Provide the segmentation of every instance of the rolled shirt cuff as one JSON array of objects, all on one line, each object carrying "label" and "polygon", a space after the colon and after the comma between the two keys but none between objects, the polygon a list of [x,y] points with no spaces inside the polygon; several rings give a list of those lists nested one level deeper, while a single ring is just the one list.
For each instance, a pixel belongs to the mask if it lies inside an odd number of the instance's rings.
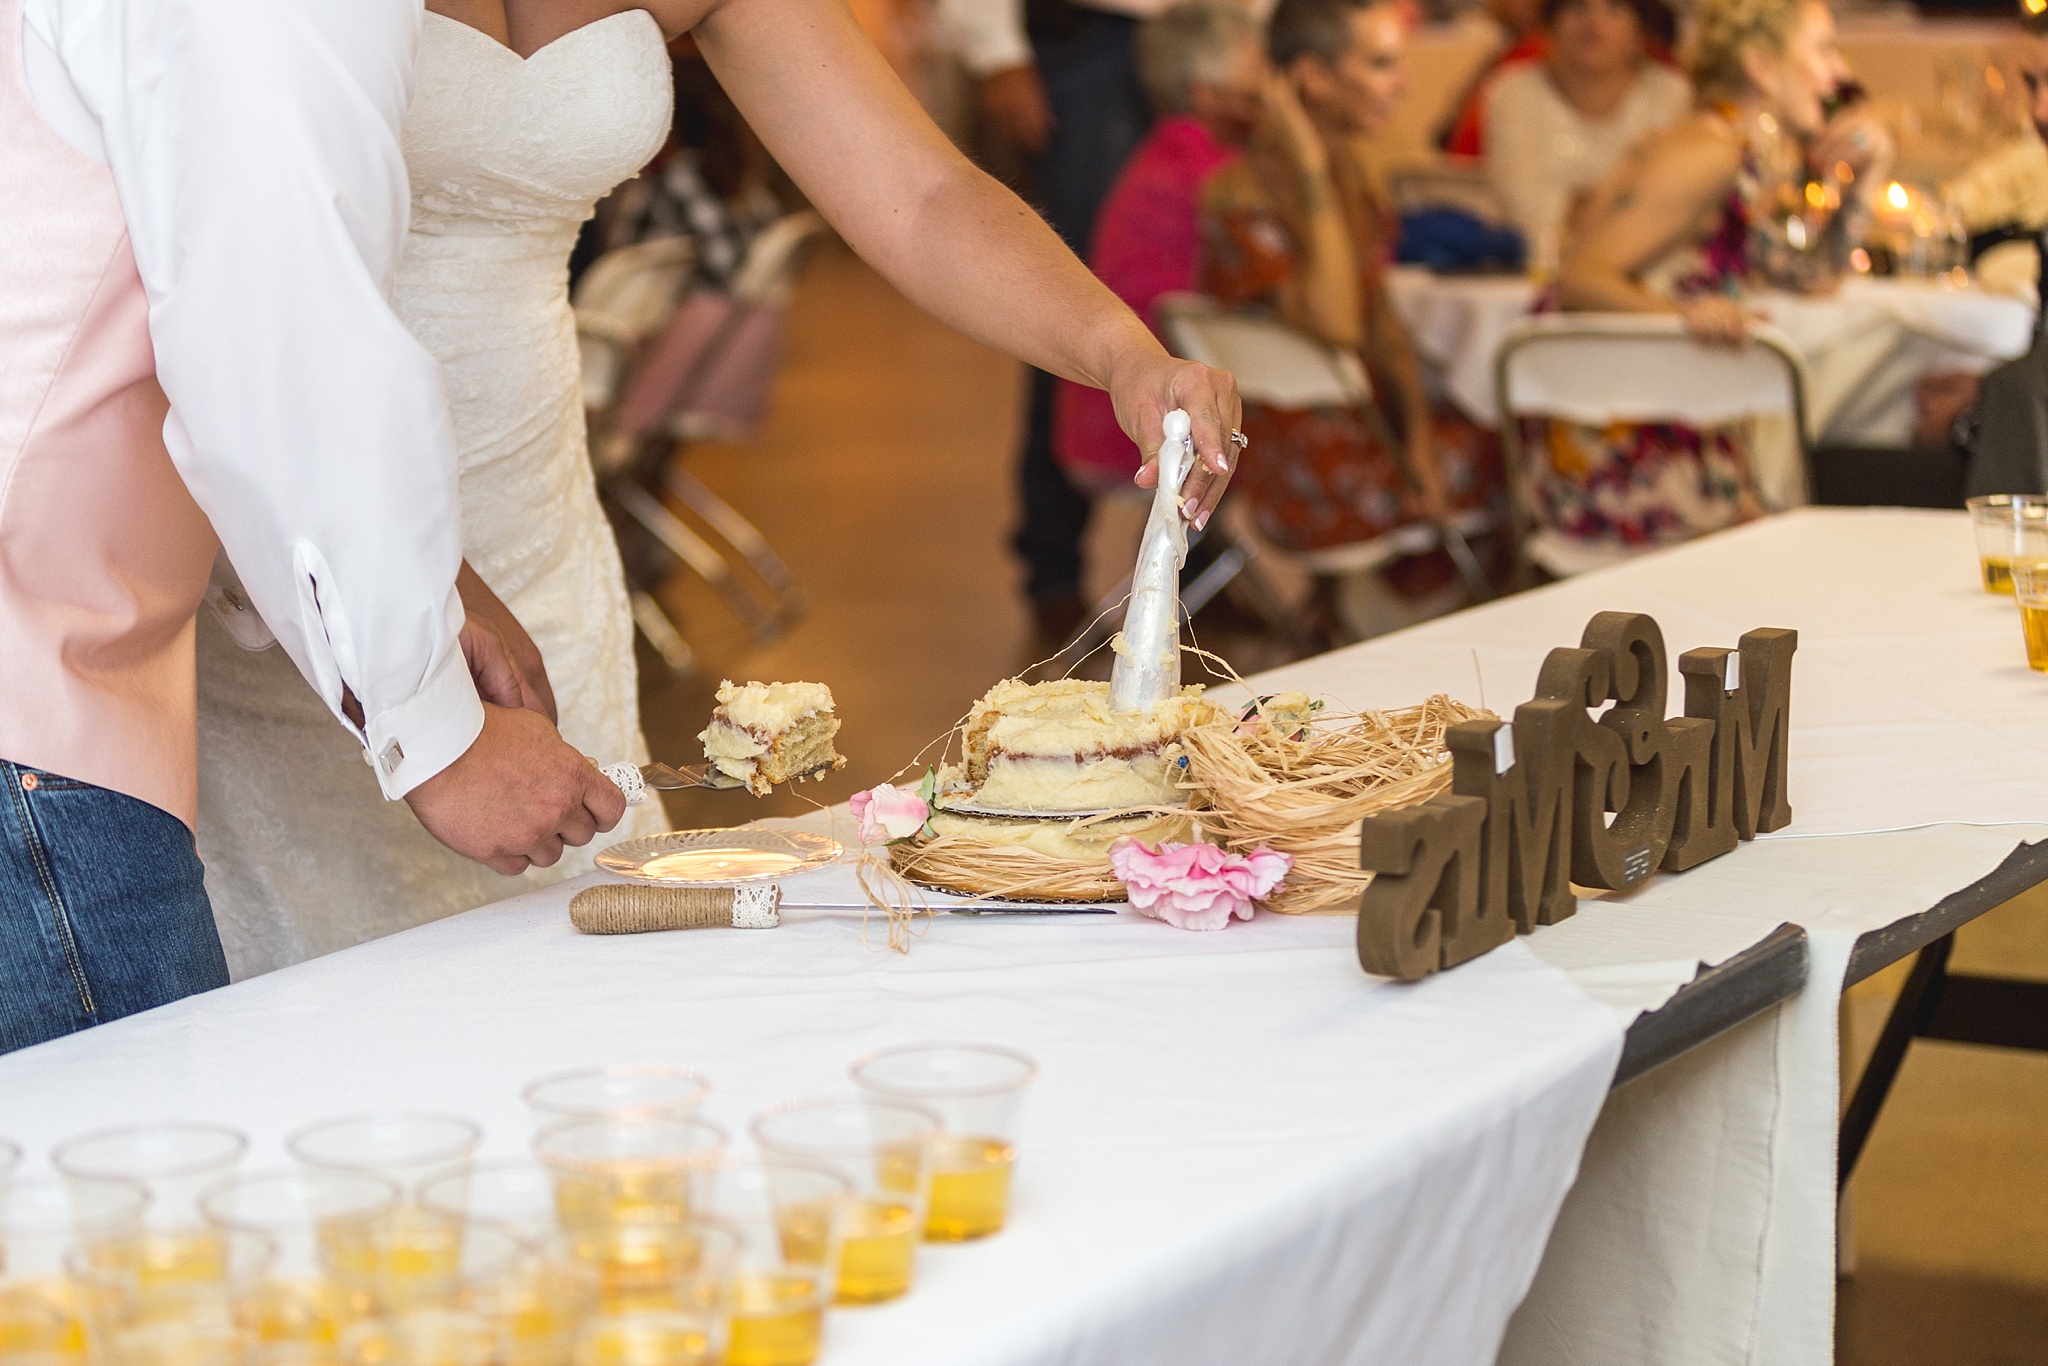
[{"label": "rolled shirt cuff", "polygon": [[368,719],[365,758],[372,765],[386,799],[397,800],[450,765],[474,743],[483,727],[484,711],[461,649],[449,649],[434,672],[411,698]]}]

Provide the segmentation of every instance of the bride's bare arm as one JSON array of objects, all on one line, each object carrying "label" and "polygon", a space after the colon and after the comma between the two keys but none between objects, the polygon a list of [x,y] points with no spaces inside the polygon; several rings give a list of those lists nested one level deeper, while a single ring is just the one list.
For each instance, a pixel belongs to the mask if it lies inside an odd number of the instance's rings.
[{"label": "bride's bare arm", "polygon": [[1110,391],[1123,428],[1149,457],[1162,439],[1162,416],[1176,405],[1191,413],[1201,464],[1184,487],[1203,519],[1220,495],[1231,464],[1227,434],[1241,419],[1235,383],[1228,374],[1171,358],[1139,319],[1108,291],[1021,200],[972,165],[927,117],[839,0],[670,0],[649,7],[664,24],[688,25],[719,79],[768,148],[850,245],[913,300],[949,325],[1044,369]]}]

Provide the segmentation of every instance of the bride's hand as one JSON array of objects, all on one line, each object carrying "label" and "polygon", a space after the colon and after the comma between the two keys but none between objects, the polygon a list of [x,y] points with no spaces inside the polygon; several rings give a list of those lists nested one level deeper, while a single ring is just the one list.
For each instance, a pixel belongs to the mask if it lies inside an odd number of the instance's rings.
[{"label": "bride's hand", "polygon": [[1121,426],[1146,455],[1135,481],[1142,488],[1156,488],[1158,477],[1157,451],[1163,440],[1165,415],[1177,407],[1189,413],[1197,459],[1181,486],[1182,503],[1193,526],[1202,529],[1225,491],[1235,467],[1238,449],[1229,439],[1241,422],[1241,405],[1234,377],[1227,372],[1172,357],[1154,343],[1149,354],[1139,354],[1113,375],[1108,386]]},{"label": "bride's hand", "polygon": [[467,616],[459,640],[480,696],[493,705],[534,710],[553,723],[558,721],[557,706],[541,653],[521,623],[465,560],[455,582]]}]

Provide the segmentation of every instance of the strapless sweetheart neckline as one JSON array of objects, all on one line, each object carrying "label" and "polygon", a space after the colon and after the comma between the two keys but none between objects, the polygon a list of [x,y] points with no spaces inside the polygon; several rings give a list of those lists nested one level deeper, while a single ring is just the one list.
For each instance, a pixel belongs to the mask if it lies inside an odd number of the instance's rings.
[{"label": "strapless sweetheart neckline", "polygon": [[429,9],[424,11],[427,16],[461,30],[521,65],[529,64],[567,43],[615,21],[637,15],[652,23],[659,24],[648,11],[638,8],[629,8],[590,22],[562,34],[523,57],[513,48],[472,25]]}]

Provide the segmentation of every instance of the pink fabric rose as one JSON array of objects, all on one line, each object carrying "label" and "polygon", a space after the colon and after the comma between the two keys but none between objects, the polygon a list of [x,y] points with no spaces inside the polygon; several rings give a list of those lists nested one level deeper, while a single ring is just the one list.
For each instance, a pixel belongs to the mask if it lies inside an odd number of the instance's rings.
[{"label": "pink fabric rose", "polygon": [[1249,855],[1230,854],[1209,843],[1166,843],[1156,850],[1131,837],[1113,843],[1109,852],[1114,873],[1125,884],[1130,905],[1138,911],[1183,929],[1206,930],[1222,929],[1234,918],[1251,919],[1254,901],[1266,896],[1279,886],[1291,868],[1291,857],[1260,846]]},{"label": "pink fabric rose", "polygon": [[850,811],[859,824],[859,838],[863,844],[888,843],[912,837],[922,829],[929,816],[929,805],[918,793],[883,783],[869,790],[854,793],[849,802]]}]

